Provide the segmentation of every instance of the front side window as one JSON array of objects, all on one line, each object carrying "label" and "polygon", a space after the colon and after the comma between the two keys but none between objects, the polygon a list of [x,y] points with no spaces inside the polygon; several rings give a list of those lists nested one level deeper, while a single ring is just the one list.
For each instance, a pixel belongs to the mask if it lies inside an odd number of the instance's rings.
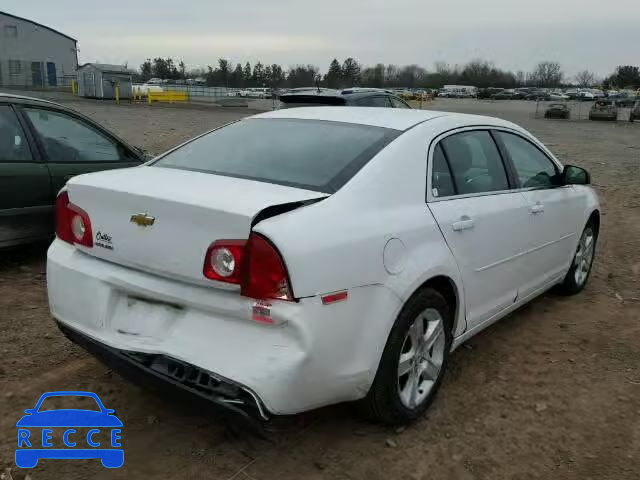
[{"label": "front side window", "polygon": [[502,140],[512,162],[521,187],[526,188],[546,188],[554,186],[554,180],[558,172],[554,163],[542,152],[528,141],[517,135],[504,132],[496,132]]},{"label": "front side window", "polygon": [[255,118],[243,120],[218,129],[194,140],[171,152],[154,163],[155,166],[182,169],[290,186],[328,193],[335,192],[350,179],[375,155],[402,132],[392,129],[347,123],[316,120]]},{"label": "front side window", "polygon": [[385,96],[371,96],[369,97],[365,97],[354,101],[354,105],[358,106],[367,107],[380,107],[389,108],[390,104],[388,98]]},{"label": "front side window", "polygon": [[32,160],[31,153],[23,130],[12,108],[6,105],[0,105],[0,162],[27,162]]},{"label": "front side window", "polygon": [[493,139],[488,131],[470,131],[452,135],[442,140],[441,144],[449,164],[457,194],[461,195],[506,190],[510,189],[505,168],[502,159]]},{"label": "front side window", "polygon": [[111,162],[121,160],[120,150],[117,143],[80,120],[60,112],[42,109],[29,108],[24,110],[40,138],[46,152],[48,160],[55,163]]}]

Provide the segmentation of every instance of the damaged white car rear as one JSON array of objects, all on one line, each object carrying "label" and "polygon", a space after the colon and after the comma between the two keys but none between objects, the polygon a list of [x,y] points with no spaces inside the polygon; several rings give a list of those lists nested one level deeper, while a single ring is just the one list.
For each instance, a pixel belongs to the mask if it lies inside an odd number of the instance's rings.
[{"label": "damaged white car rear", "polygon": [[591,269],[600,226],[598,201],[584,169],[561,165],[544,146],[519,126],[493,118],[435,112],[368,108],[320,107],[275,111],[251,117],[202,135],[141,167],[79,176],[71,179],[57,200],[57,237],[48,251],[48,291],[52,313],[64,333],[112,366],[178,387],[250,418],[267,419],[273,415],[292,414],[334,403],[358,400],[370,417],[388,423],[405,423],[418,417],[433,399],[446,369],[449,353],[464,340],[554,285],[566,293],[577,293],[585,286]]}]

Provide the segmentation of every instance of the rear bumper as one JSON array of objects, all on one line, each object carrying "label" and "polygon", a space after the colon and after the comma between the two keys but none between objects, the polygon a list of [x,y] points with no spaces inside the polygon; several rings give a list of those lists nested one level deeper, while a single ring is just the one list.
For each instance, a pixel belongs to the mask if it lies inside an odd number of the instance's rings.
[{"label": "rear bumper", "polygon": [[247,420],[249,426],[254,427],[261,421],[268,420],[267,412],[261,402],[255,394],[241,385],[220,377],[211,372],[206,372],[194,366],[160,355],[143,354],[112,348],[102,344],[72,328],[66,326],[60,322],[56,323],[65,336],[93,355],[107,366],[137,384],[144,384],[161,389],[169,389],[173,394],[185,393],[191,396],[189,400],[196,398],[211,403],[220,408],[220,412],[229,413]]},{"label": "rear bumper", "polygon": [[[240,409],[262,419],[270,414],[293,414],[334,403],[359,399],[366,395],[374,378],[388,334],[401,306],[401,300],[389,289],[379,284],[350,289],[348,300],[324,306],[319,297],[304,298],[297,302],[274,302],[268,307],[273,324],[263,324],[253,320],[253,309],[257,302],[232,291],[187,284],[114,264],[92,257],[68,244],[55,239],[48,252],[47,273],[49,302],[52,314],[63,330],[88,349],[109,353],[110,359],[134,367],[137,372],[150,377],[157,377],[158,369],[178,368],[171,361],[208,376],[240,392],[246,404]],[[217,391],[210,391],[205,395],[228,409],[240,405],[231,403]],[[203,391],[192,392],[193,385],[174,378],[179,387],[202,396]],[[247,400],[248,392],[258,398],[253,403]]]}]

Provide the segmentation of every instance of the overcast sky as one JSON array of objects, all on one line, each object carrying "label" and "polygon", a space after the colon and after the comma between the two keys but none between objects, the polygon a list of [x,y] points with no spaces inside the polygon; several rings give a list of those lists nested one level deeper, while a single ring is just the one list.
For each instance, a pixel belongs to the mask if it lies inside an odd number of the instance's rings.
[{"label": "overcast sky", "polygon": [[459,65],[476,58],[489,59],[502,68],[529,71],[540,60],[557,60],[569,76],[585,68],[604,76],[621,64],[640,65],[640,0],[453,0],[436,2],[420,0],[180,0],[134,0],[126,2],[59,0],[2,0],[1,10],[39,22],[68,34],[79,41],[79,58],[81,62],[127,63],[135,68],[147,57],[168,56],[184,60],[189,67],[203,67],[223,57],[239,62],[279,63],[284,67],[299,63],[313,63],[325,71],[331,59],[353,56],[365,65],[377,63],[418,64],[430,69],[437,60]]}]

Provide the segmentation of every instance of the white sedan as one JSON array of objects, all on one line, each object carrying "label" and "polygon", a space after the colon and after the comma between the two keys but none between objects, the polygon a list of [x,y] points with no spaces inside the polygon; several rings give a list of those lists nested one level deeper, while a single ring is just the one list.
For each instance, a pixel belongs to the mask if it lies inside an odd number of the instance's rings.
[{"label": "white sedan", "polygon": [[552,287],[569,295],[582,291],[589,277],[600,226],[600,207],[583,168],[562,165],[546,147],[521,127],[500,119],[444,112],[356,107],[313,107],[274,111],[250,117],[199,136],[140,167],[78,176],[71,179],[57,200],[57,237],[48,251],[48,289],[51,311],[63,332],[108,363],[177,386],[241,414],[264,419],[276,414],[292,414],[338,402],[359,400],[366,414],[385,423],[403,423],[417,418],[431,402],[443,378],[450,352],[481,330]]}]

